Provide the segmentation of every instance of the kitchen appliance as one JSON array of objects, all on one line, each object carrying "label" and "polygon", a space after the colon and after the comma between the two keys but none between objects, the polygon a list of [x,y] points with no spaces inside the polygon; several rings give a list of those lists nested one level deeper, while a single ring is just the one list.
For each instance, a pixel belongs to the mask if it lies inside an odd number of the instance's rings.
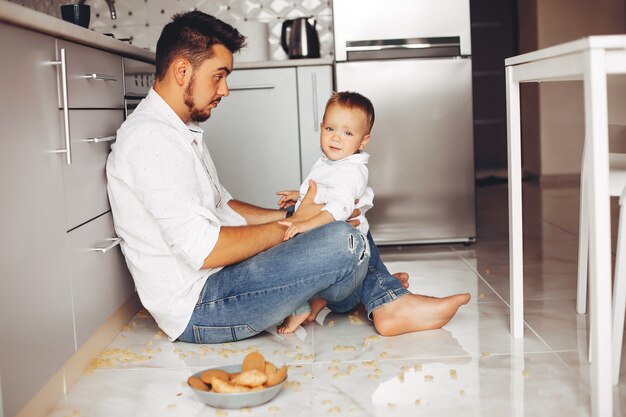
[{"label": "kitchen appliance", "polygon": [[318,35],[315,28],[316,22],[313,18],[302,18],[287,20],[283,22],[281,33],[281,44],[283,49],[290,59],[309,58],[320,58],[320,47]]},{"label": "kitchen appliance", "polygon": [[147,95],[155,80],[155,65],[124,57],[123,59],[124,81],[124,93],[125,117],[129,116],[141,101]]},{"label": "kitchen appliance", "polygon": [[90,16],[90,6],[81,3],[79,4],[68,4],[60,6],[61,16],[64,21],[76,24],[85,28],[89,28]]},{"label": "kitchen appliance", "polygon": [[374,103],[376,119],[366,151],[371,155],[369,163],[369,183],[375,192],[374,206],[367,214],[373,236],[379,245],[398,244],[460,242],[473,242],[476,235],[472,103],[472,73],[469,0],[333,0],[337,91],[350,90],[362,93]]}]

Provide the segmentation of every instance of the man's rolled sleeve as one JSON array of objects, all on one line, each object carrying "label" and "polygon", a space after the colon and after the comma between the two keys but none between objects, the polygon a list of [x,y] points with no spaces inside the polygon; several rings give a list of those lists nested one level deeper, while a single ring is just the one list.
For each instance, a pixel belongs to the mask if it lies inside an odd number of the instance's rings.
[{"label": "man's rolled sleeve", "polygon": [[211,253],[217,242],[221,226],[219,223],[214,220],[211,212],[201,207],[196,206],[189,209],[187,213],[182,214],[177,218],[157,220],[162,229],[164,238],[173,253],[194,269],[201,269],[204,263],[205,258]]}]

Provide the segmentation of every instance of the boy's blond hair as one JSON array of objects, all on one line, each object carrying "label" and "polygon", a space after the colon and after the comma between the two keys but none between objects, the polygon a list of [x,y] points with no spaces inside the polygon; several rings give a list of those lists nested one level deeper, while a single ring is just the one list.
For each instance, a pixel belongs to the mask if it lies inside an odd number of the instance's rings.
[{"label": "boy's blond hair", "polygon": [[349,91],[344,91],[340,92],[333,92],[326,105],[325,113],[331,105],[339,105],[339,106],[351,109],[357,109],[363,111],[366,116],[368,124],[368,131],[365,133],[370,133],[374,123],[375,117],[374,107],[370,100],[366,97],[358,93]]}]

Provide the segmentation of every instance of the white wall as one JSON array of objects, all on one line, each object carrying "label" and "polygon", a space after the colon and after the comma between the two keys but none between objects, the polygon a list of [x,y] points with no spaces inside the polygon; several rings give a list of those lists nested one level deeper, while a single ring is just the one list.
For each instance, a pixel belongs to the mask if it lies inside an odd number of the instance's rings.
[{"label": "white wall", "polygon": [[[533,88],[526,88],[527,92],[523,97],[523,113],[524,169],[538,177],[579,174],[584,132],[582,82],[567,82],[565,83],[543,83],[536,94],[532,92]],[[626,3],[622,0],[520,0],[518,5],[520,14],[520,53],[531,51],[587,36],[594,35],[626,33]]]}]

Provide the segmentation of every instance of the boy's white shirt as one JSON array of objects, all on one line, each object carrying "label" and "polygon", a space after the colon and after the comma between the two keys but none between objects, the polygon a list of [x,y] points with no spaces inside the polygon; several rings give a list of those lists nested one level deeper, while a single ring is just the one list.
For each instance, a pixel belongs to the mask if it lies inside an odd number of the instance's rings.
[{"label": "boy's white shirt", "polygon": [[[348,220],[355,208],[361,209],[361,214],[357,219],[361,222],[357,229],[366,236],[369,229],[369,225],[365,216],[366,211],[373,207],[374,194],[372,188],[368,186],[368,172],[367,165],[369,158],[369,154],[361,152],[336,161],[331,160],[323,155],[313,166],[310,172],[300,187],[300,198],[296,205],[296,211],[308,189],[309,180],[314,180],[317,185],[317,192],[315,198],[315,204],[326,204],[322,210],[329,212],[337,222]],[[357,198],[359,202],[355,205]]]}]

